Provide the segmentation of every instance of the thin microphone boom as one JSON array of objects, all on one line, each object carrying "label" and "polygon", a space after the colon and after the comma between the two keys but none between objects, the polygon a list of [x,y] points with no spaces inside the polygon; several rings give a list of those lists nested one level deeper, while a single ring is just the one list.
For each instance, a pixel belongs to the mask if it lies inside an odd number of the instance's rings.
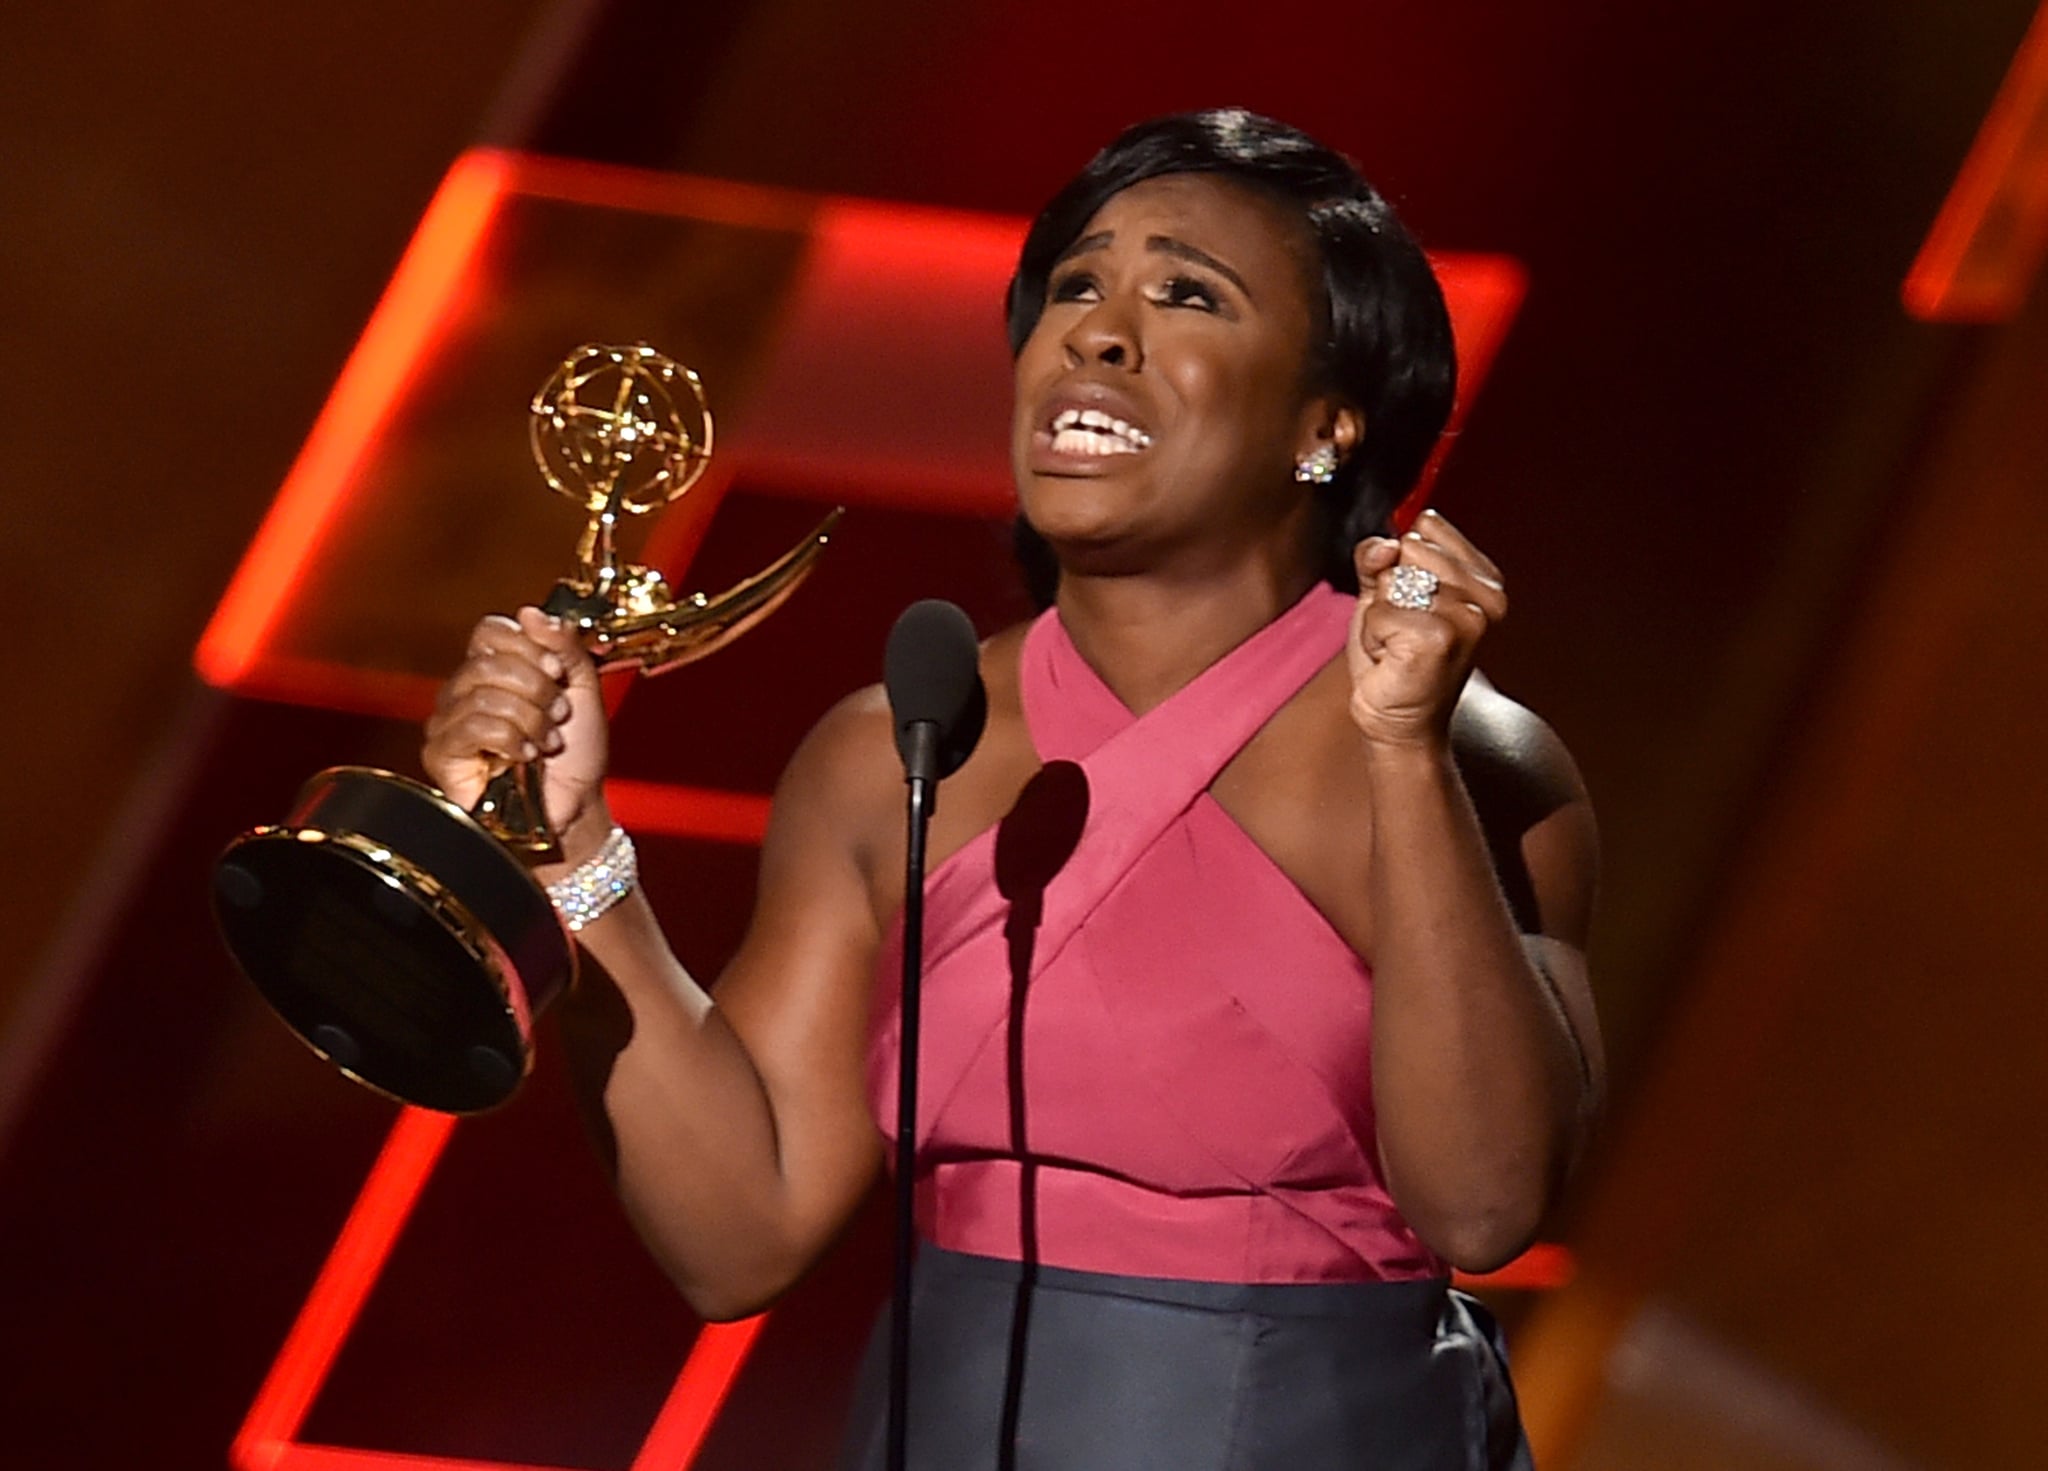
[{"label": "thin microphone boom", "polygon": [[972,625],[962,610],[947,601],[927,600],[914,604],[898,618],[885,649],[884,678],[908,788],[895,1175],[894,1273],[890,1343],[887,1465],[890,1471],[904,1471],[906,1463],[917,1104],[926,836],[939,782],[965,764],[986,724],[986,693],[979,672],[979,645]]}]

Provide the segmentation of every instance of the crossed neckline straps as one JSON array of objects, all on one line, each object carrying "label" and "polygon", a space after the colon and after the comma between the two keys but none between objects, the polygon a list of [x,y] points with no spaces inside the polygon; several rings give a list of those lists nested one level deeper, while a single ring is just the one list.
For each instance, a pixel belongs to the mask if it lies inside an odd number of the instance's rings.
[{"label": "crossed neckline straps", "polygon": [[[1046,885],[1033,970],[1046,966],[1114,884],[1171,825],[1206,796],[1217,775],[1344,646],[1355,607],[1354,597],[1321,584],[1143,715],[1132,712],[1078,651],[1054,607],[1029,626],[1020,651],[1019,685],[1027,731],[1042,768],[1065,762],[1079,765],[1087,778],[1089,809],[1074,857]],[[927,957],[940,955],[965,935],[949,935],[947,894],[968,870],[983,871],[1004,823],[984,829],[933,869],[927,880]],[[1247,846],[1284,878],[1325,929],[1328,920],[1231,815],[1216,805]],[[952,917],[971,922],[971,904]]]},{"label": "crossed neckline straps", "polygon": [[1079,652],[1055,609],[1048,609],[1028,629],[1021,655],[1020,686],[1027,728],[1041,761],[1083,761],[1102,753],[1121,737],[1145,733],[1156,744],[1171,744],[1173,785],[1184,787],[1198,775],[1189,795],[1197,795],[1344,646],[1356,599],[1320,584],[1142,716],[1131,711]]}]

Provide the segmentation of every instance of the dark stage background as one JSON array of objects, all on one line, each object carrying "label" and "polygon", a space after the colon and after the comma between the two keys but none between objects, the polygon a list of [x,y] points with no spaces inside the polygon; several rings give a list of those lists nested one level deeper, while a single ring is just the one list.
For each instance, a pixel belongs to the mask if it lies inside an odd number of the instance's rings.
[{"label": "dark stage background", "polygon": [[[219,1468],[385,1144],[422,1169],[439,1141],[306,1057],[233,973],[206,913],[206,865],[238,828],[276,819],[313,768],[348,760],[412,768],[420,694],[478,611],[530,598],[562,566],[575,525],[523,468],[523,398],[575,340],[645,335],[703,367],[737,427],[718,491],[658,533],[693,587],[721,587],[781,550],[836,498],[855,510],[816,583],[742,651],[634,693],[619,717],[620,766],[646,816],[649,882],[698,973],[713,974],[745,921],[758,797],[812,717],[877,670],[889,619],[915,596],[953,596],[989,631],[1020,612],[975,416],[1002,384],[996,296],[1006,233],[1122,124],[1170,109],[1238,102],[1294,120],[1356,156],[1433,250],[1518,261],[1528,284],[1438,483],[1438,503],[1507,567],[1516,610],[1486,649],[1488,673],[1561,730],[1595,790],[1607,847],[1596,977],[1619,1076],[1606,1135],[1555,1230],[1578,1264],[1563,1286],[1496,1288],[1545,1467],[1884,1471],[2038,1464],[2048,1129],[2043,886],[2048,318],[2019,213],[2004,217],[2014,299],[1970,322],[1915,318],[1900,290],[2035,16],[2031,2],[1466,5],[664,2],[641,0],[165,6],[89,0],[9,15],[0,44],[0,509],[18,609],[5,648],[0,1000],[0,1466]],[[718,1379],[696,1324],[618,1220],[551,1061],[513,1108],[454,1130],[377,1275],[285,1438],[245,1440],[246,1464],[364,1467],[369,1453],[598,1470],[680,1464],[702,1396],[670,1395],[681,1367]],[[879,1213],[761,1332],[691,1465],[822,1466],[878,1277]],[[277,617],[195,674],[195,649],[294,461],[344,495],[325,540],[281,573]],[[387,415],[329,429],[363,451],[298,457],[344,367],[389,391]],[[2048,195],[2048,117],[2035,117],[2004,177],[2023,199]],[[350,358],[380,302],[410,348]],[[424,275],[384,298],[401,257]]]}]

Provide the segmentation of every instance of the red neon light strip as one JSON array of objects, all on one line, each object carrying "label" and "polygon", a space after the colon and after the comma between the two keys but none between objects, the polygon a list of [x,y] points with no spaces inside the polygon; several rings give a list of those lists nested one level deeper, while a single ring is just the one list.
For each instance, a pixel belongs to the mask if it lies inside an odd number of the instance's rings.
[{"label": "red neon light strip", "polygon": [[1447,262],[1437,265],[1455,309],[1451,314],[1459,373],[1456,399],[1449,420],[1416,485],[1395,509],[1392,519],[1396,529],[1405,531],[1428,504],[1442,463],[1451,449],[1518,312],[1527,290],[1527,273],[1518,260],[1509,256],[1458,256],[1454,272]]},{"label": "red neon light strip", "polygon": [[1454,1285],[1468,1289],[1533,1290],[1541,1291],[1554,1290],[1568,1284],[1576,1274],[1576,1258],[1569,1248],[1553,1243],[1537,1243],[1507,1265],[1493,1272],[1473,1274],[1458,1272],[1453,1274]]},{"label": "red neon light strip", "polygon": [[771,799],[753,794],[677,786],[613,777],[604,784],[607,799],[620,825],[646,832],[758,846],[766,830]]},{"label": "red neon light strip", "polygon": [[427,676],[387,670],[374,670],[335,661],[287,655],[261,649],[233,685],[235,693],[256,699],[405,721],[422,721],[431,713],[442,681]]},{"label": "red neon light strip", "polygon": [[449,1137],[454,1120],[449,1116],[409,1107],[401,1112],[328,1258],[229,1450],[231,1462],[240,1471],[274,1471],[306,1414]]},{"label": "red neon light strip", "polygon": [[1928,235],[1901,286],[1905,310],[1922,320],[1987,322],[2008,319],[2021,305],[2048,246],[2048,3],[2036,13]]},{"label": "red neon light strip", "polygon": [[294,1444],[283,1448],[274,1471],[574,1471],[566,1468],[462,1459],[311,1444]]},{"label": "red neon light strip", "polygon": [[512,175],[509,190],[525,196],[593,207],[673,216],[762,230],[806,234],[819,198],[776,187],[539,154],[503,154]]},{"label": "red neon light strip", "polygon": [[[234,683],[236,693],[253,698],[410,722],[424,721],[433,710],[441,679],[399,671],[368,669],[335,661],[280,653],[268,647],[258,647]],[[649,539],[644,556],[652,565],[666,570],[686,566],[694,555],[731,476],[719,478],[714,471],[682,504],[670,509]],[[622,677],[606,683],[607,710],[614,714],[634,681]]]},{"label": "red neon light strip", "polygon": [[456,161],[436,193],[387,288],[198,645],[194,663],[203,678],[218,687],[233,688],[254,662],[299,572],[310,560],[359,463],[387,420],[458,298],[458,290],[503,196],[509,171],[503,154],[475,149]]},{"label": "red neon light strip", "polygon": [[[400,1113],[356,1203],[229,1451],[230,1462],[239,1471],[404,1471],[430,1467],[437,1471],[547,1471],[551,1468],[296,1443],[295,1437],[453,1130],[453,1117],[408,1107]],[[684,1471],[693,1459],[767,1320],[765,1315],[731,1324],[708,1324],[702,1329],[634,1464],[634,1471]]]},{"label": "red neon light strip", "polygon": [[685,1471],[691,1466],[768,1318],[766,1314],[731,1323],[704,1325],[679,1376],[632,1465],[632,1471]]},{"label": "red neon light strip", "polygon": [[[321,685],[334,666],[315,660],[275,660],[264,647],[298,575],[310,563],[357,470],[455,306],[460,286],[505,198],[512,194],[796,231],[804,231],[816,205],[809,197],[760,186],[661,175],[648,171],[473,148],[456,161],[433,198],[383,295],[199,642],[193,661],[202,678],[219,688],[241,688],[259,696],[292,700]],[[341,684],[347,708],[406,717],[418,713],[420,691],[408,681],[358,673]],[[706,515],[719,497],[701,485],[693,499]]]}]

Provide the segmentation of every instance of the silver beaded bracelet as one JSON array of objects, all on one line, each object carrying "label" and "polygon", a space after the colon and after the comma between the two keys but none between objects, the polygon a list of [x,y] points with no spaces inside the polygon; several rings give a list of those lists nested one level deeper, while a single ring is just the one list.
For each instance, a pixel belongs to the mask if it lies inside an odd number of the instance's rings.
[{"label": "silver beaded bracelet", "polygon": [[579,932],[629,894],[637,884],[637,854],[631,839],[621,827],[614,826],[596,854],[563,878],[546,886],[547,896],[572,932]]}]

